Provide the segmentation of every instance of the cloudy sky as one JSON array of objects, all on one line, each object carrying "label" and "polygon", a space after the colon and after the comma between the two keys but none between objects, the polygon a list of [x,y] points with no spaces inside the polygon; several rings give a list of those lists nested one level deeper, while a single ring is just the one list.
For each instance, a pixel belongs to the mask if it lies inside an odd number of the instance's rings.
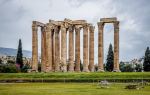
[{"label": "cloudy sky", "polygon": [[[99,18],[110,17],[117,17],[117,18],[120,22],[120,61],[122,60],[124,61],[128,61],[134,58],[138,58],[142,57],[147,46],[150,46],[150,0],[0,0],[0,47],[17,48],[18,40],[20,38],[22,39],[23,47],[23,49],[28,50],[32,50],[32,36],[31,25],[33,20],[36,20],[45,23],[47,23],[49,19],[59,20],[63,20],[65,18],[74,19],[72,20],[78,19],[82,19],[86,20],[90,23],[92,23],[95,27],[95,63],[97,63],[98,39],[97,22],[101,19]],[[113,25],[111,24],[106,24],[104,28],[104,46],[105,50],[104,54],[106,58],[106,56],[108,51],[107,50],[110,43],[114,44],[113,43]],[[83,43],[84,42],[81,42],[81,47]],[[81,31],[81,37],[83,33]],[[40,41],[40,37],[39,35],[39,39]]]}]

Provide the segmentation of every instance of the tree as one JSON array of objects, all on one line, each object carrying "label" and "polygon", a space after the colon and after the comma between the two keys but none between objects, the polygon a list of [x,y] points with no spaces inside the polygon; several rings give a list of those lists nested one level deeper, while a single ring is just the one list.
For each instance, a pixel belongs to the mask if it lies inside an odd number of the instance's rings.
[{"label": "tree", "polygon": [[2,59],[0,59],[0,64],[2,64]]},{"label": "tree", "polygon": [[133,64],[125,64],[124,71],[125,72],[133,72],[134,71],[134,67]]},{"label": "tree", "polygon": [[142,64],[136,64],[135,70],[137,71],[135,72],[141,72],[142,70]]},{"label": "tree", "polygon": [[21,70],[23,66],[23,60],[22,47],[22,43],[20,38],[19,41],[19,42],[17,54],[16,63],[17,64],[16,67],[17,65],[20,70]]},{"label": "tree", "polygon": [[148,46],[145,52],[144,63],[143,62],[144,71],[150,71],[150,51]]},{"label": "tree", "polygon": [[126,70],[124,70],[125,68],[125,63],[121,61],[119,65],[120,71],[122,72]]},{"label": "tree", "polygon": [[113,48],[111,43],[109,46],[109,48],[108,53],[106,61],[106,71],[113,71],[114,57]]},{"label": "tree", "polygon": [[120,62],[119,66],[120,64],[120,68],[121,72],[133,72],[135,69],[135,65],[130,63],[128,63]]}]

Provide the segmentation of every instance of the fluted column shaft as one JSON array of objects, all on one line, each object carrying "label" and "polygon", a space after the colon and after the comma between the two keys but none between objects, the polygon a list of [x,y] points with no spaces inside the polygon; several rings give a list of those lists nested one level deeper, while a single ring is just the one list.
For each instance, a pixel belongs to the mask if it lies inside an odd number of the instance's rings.
[{"label": "fluted column shaft", "polygon": [[50,25],[48,23],[46,26],[46,68],[45,72],[49,72],[52,71],[52,42],[51,44],[52,40],[52,30]]},{"label": "fluted column shaft", "polygon": [[88,62],[88,26],[84,26],[83,29],[83,72],[89,72],[88,65],[89,65]]},{"label": "fluted column shaft", "polygon": [[61,28],[61,70],[62,72],[66,72],[67,70],[67,65],[66,63],[67,59],[66,61],[67,57],[67,38],[65,37],[67,37],[66,33],[66,29],[64,25],[62,25]]},{"label": "fluted column shaft", "polygon": [[91,25],[89,28],[90,35],[89,38],[90,36],[89,47],[89,70],[92,72],[94,72],[94,26]]},{"label": "fluted column shaft", "polygon": [[103,31],[104,23],[103,22],[99,22],[98,25],[98,71],[104,71],[103,64]]},{"label": "fluted column shaft", "polygon": [[119,66],[119,21],[115,21],[117,22],[114,22],[114,70],[112,71],[119,72],[120,71]]},{"label": "fluted column shaft", "polygon": [[60,32],[57,26],[56,25],[54,29],[55,35],[55,64],[54,62],[55,66],[55,72],[61,71],[60,70],[60,39],[59,34]]},{"label": "fluted column shaft", "polygon": [[80,33],[81,27],[80,27],[76,25],[75,28],[75,35],[76,33],[75,40],[75,70],[76,72],[80,72]]},{"label": "fluted column shaft", "polygon": [[72,72],[74,71],[74,27],[73,26],[69,26],[69,71]]},{"label": "fluted column shaft", "polygon": [[55,33],[53,28],[52,35],[52,71],[55,71]]},{"label": "fluted column shaft", "polygon": [[46,53],[45,49],[46,45],[46,27],[42,27],[41,30],[41,71],[44,72],[45,72],[46,58]]},{"label": "fluted column shaft", "polygon": [[32,71],[33,71],[37,72],[38,70],[38,32],[37,34],[38,30],[38,27],[37,26],[33,24],[32,27]]}]

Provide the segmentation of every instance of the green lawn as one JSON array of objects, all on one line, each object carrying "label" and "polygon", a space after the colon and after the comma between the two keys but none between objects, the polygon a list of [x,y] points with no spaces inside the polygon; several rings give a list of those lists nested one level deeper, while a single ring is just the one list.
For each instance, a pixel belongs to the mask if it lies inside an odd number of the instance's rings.
[{"label": "green lawn", "polygon": [[60,72],[62,73],[0,73],[0,79],[15,78],[70,78],[74,79],[87,78],[96,78],[103,79],[108,78],[115,79],[119,78],[126,79],[132,79],[133,77],[133,79],[137,78],[135,79],[139,78],[150,79],[150,72],[95,72],[91,73],[93,72],[87,73],[82,72],[78,73],[72,73],[66,72],[68,73],[64,73]]},{"label": "green lawn", "polygon": [[110,84],[110,88],[104,89],[103,87],[103,89],[98,86],[97,83],[0,83],[0,95],[150,95],[150,86],[146,86],[143,88],[139,90],[130,90],[124,89],[126,84],[120,83],[116,83]]}]

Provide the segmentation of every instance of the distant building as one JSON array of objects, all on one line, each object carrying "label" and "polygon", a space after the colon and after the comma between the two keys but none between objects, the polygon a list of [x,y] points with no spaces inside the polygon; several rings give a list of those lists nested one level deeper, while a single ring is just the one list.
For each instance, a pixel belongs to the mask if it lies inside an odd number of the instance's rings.
[{"label": "distant building", "polygon": [[[11,63],[16,63],[16,56],[8,56],[2,55],[4,56],[0,56],[0,58],[2,62],[0,63],[4,64]],[[23,57],[23,64],[29,64],[27,65],[31,66],[31,58]]]}]

